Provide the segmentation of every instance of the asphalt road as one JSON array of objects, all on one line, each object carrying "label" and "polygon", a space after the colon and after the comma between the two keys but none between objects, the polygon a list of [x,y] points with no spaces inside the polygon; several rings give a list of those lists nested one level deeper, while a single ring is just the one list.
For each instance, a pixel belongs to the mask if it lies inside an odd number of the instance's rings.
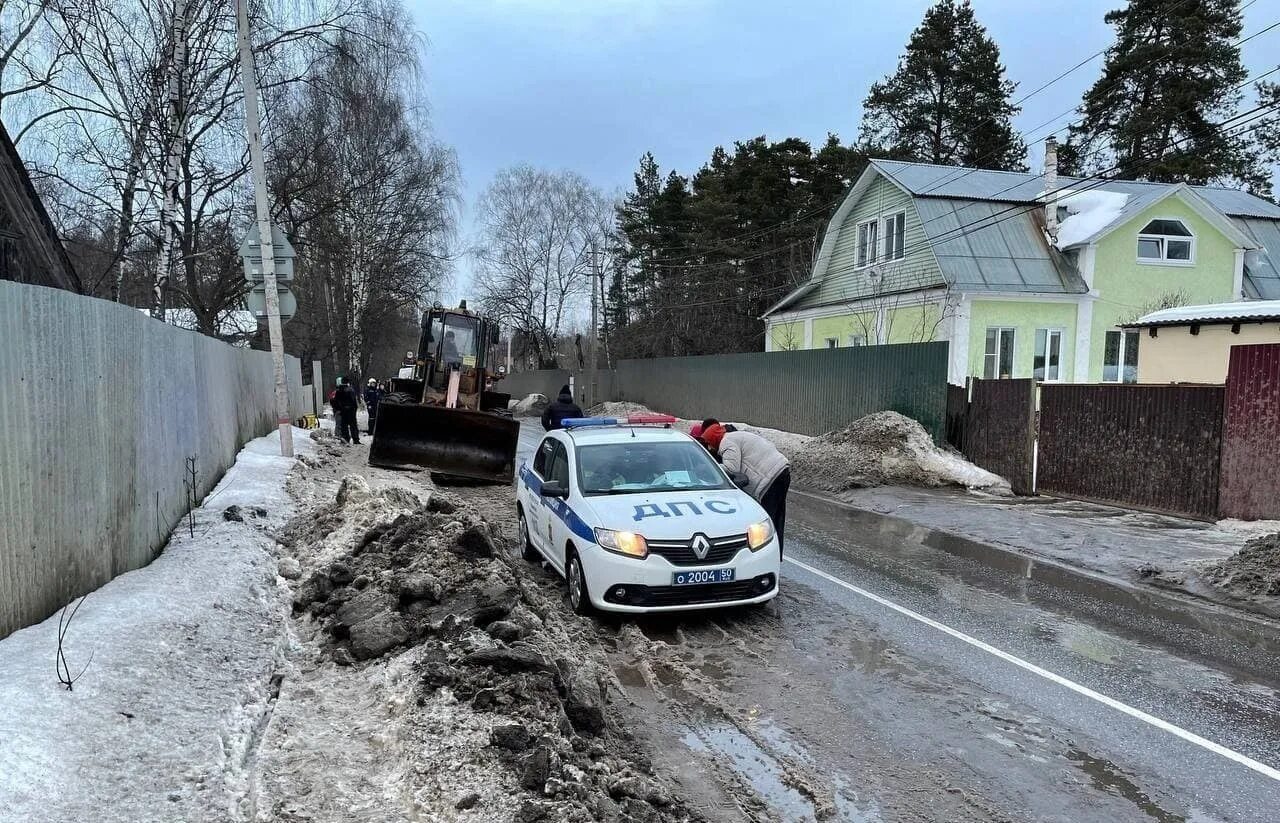
[{"label": "asphalt road", "polygon": [[[797,493],[791,496],[782,593],[769,607],[600,623],[600,640],[610,648],[626,711],[657,752],[656,763],[686,794],[701,797],[708,816],[724,820],[811,820],[1280,821],[1280,660],[1274,652],[1216,630],[1212,621],[1178,621],[1085,593],[1067,593],[928,547],[937,534],[893,520],[847,510]],[[527,431],[521,445],[530,448],[538,435]]]}]

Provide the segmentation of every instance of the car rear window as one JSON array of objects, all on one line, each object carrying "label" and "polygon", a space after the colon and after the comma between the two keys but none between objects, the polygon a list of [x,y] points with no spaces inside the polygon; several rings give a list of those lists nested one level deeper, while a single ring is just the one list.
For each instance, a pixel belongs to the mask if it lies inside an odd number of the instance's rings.
[{"label": "car rear window", "polygon": [[733,488],[717,464],[701,446],[693,442],[654,442],[637,441],[633,442],[581,445],[576,448],[576,461],[580,488],[583,495],[625,494],[660,491],[709,490]]}]

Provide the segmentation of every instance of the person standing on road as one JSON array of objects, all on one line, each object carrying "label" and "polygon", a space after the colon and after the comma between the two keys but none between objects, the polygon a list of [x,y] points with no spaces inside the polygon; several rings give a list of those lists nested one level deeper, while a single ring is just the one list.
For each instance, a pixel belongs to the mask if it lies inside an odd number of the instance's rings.
[{"label": "person standing on road", "polygon": [[781,554],[786,513],[786,502],[791,478],[788,460],[770,441],[754,433],[735,430],[731,431],[714,419],[709,419],[703,423],[702,441],[721,461],[726,471],[732,474],[746,475],[747,483],[744,490],[760,503],[773,522]]},{"label": "person standing on road", "polygon": [[370,436],[373,434],[379,406],[384,394],[376,379],[370,378],[364,391],[364,399],[368,415],[367,432]]},{"label": "person standing on road", "polygon": [[562,387],[556,400],[545,409],[542,416],[542,424],[547,431],[560,428],[564,419],[584,417],[583,409],[574,402],[569,386],[567,384]]},{"label": "person standing on road", "polygon": [[355,390],[348,379],[343,379],[337,388],[332,404],[335,411],[338,436],[345,442],[353,442],[359,444],[359,431],[356,416],[359,400]]}]

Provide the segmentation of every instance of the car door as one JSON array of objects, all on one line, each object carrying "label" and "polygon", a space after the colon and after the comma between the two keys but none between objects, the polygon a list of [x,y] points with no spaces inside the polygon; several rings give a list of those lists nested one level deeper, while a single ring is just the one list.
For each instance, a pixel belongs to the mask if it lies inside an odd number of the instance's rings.
[{"label": "car door", "polygon": [[[568,501],[564,499],[547,499],[544,509],[547,520],[546,527],[547,549],[546,554],[553,564],[563,571],[565,563],[565,547],[569,537],[566,523],[567,519]],[[566,490],[570,490],[569,456],[565,444],[557,439],[553,439],[552,450],[548,458],[547,480],[557,482]]]},{"label": "car door", "polygon": [[542,482],[548,479],[549,457],[553,453],[556,442],[554,438],[547,436],[540,442],[534,453],[531,469],[537,479],[527,491],[527,499],[525,508],[527,523],[531,540],[545,555],[550,552],[546,529],[551,514],[538,491]]}]

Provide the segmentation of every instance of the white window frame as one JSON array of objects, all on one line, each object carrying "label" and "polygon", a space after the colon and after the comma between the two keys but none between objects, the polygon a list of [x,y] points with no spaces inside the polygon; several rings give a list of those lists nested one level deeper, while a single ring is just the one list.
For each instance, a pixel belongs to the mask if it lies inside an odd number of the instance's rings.
[{"label": "white window frame", "polygon": [[[1102,382],[1114,384],[1137,383],[1137,372],[1138,364],[1135,364],[1134,380],[1130,381],[1124,381],[1125,356],[1130,334],[1139,341],[1139,358],[1141,354],[1140,335],[1138,331],[1131,329],[1115,328],[1105,330],[1103,343],[1103,357]],[[1120,345],[1118,349],[1118,360],[1116,366],[1116,378],[1108,380],[1106,375],[1107,367],[1106,357],[1107,355],[1106,336],[1113,333],[1120,334]]]},{"label": "white window frame", "polygon": [[[1013,378],[1016,373],[1017,328],[1004,326],[986,327],[984,334],[984,349],[982,374],[984,379],[1001,379],[999,371],[1000,351],[1000,342],[1005,331],[1011,332],[1010,364],[1009,377]],[[986,351],[986,337],[992,331],[996,331],[997,349],[993,354]],[[995,365],[992,371],[993,377],[986,377],[988,358],[995,357]]]},{"label": "white window frame", "polygon": [[[1197,253],[1197,238],[1183,218],[1169,216],[1163,217],[1158,216],[1150,218],[1144,227],[1158,220],[1176,222],[1183,226],[1189,233],[1188,235],[1170,235],[1139,232],[1135,244],[1135,254],[1137,263],[1143,265],[1186,267],[1195,265]],[[1171,259],[1167,258],[1167,244],[1169,240],[1190,242],[1190,256],[1188,260]],[[1161,254],[1160,258],[1141,257],[1140,247],[1143,240],[1160,242]]]},{"label": "white window frame", "polygon": [[1040,327],[1035,330],[1036,338],[1033,342],[1032,378],[1035,379],[1035,358],[1039,356],[1038,344],[1040,333],[1045,332],[1045,371],[1047,375],[1049,366],[1050,337],[1056,335],[1058,339],[1058,375],[1052,378],[1047,377],[1039,378],[1040,382],[1051,383],[1063,382],[1063,378],[1065,358],[1065,329],[1061,327]]},{"label": "white window frame", "polygon": [[[857,223],[855,238],[855,269],[864,269],[877,263],[880,250],[878,231],[880,224],[879,217]],[[866,245],[862,241],[862,232],[865,227],[871,234]],[[865,248],[867,252],[867,258],[863,260],[862,255]]]},{"label": "white window frame", "polygon": [[867,346],[867,336],[864,334],[850,334],[848,337],[848,346],[850,347]]},{"label": "white window frame", "polygon": [[[905,233],[906,211],[900,211],[882,218],[881,235],[882,250],[881,259],[887,262],[905,258]],[[891,238],[896,241],[897,237],[896,226],[899,220],[902,224],[902,243],[891,251],[890,246]]]},{"label": "white window frame", "polygon": [[839,348],[839,342],[837,337],[826,337],[824,340],[825,344],[825,348],[830,349]]}]

